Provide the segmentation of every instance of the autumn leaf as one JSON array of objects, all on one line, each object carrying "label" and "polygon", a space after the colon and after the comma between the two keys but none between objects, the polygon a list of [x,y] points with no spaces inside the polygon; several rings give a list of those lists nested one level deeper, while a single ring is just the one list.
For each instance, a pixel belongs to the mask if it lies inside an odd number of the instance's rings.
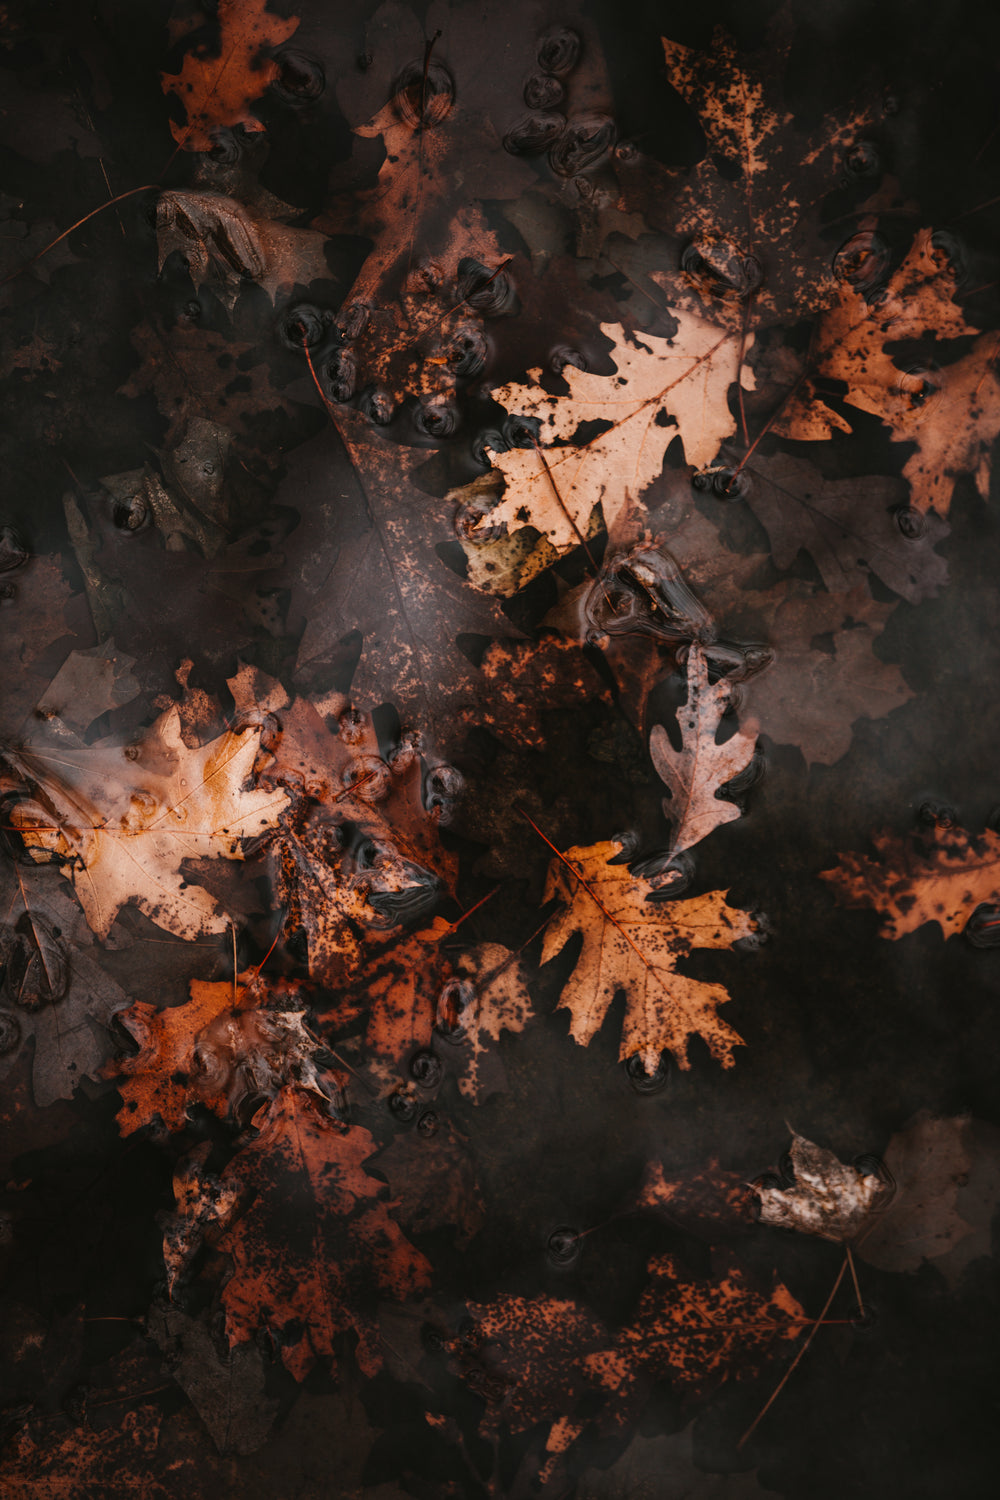
[{"label": "autumn leaf", "polygon": [[662,1162],[658,1160],[647,1162],[635,1201],[636,1209],[663,1219],[689,1233],[698,1233],[714,1242],[731,1235],[737,1229],[748,1225],[745,1177],[724,1167],[714,1157],[703,1170],[668,1177]]},{"label": "autumn leaf", "polygon": [[583,703],[608,702],[609,692],[583,651],[552,634],[535,641],[497,641],[488,648],[480,663],[483,683],[475,714],[467,717],[488,730],[502,742],[518,749],[542,751],[546,746],[546,716]]},{"label": "autumn leaf", "polygon": [[[901,471],[911,487],[912,507],[921,512],[948,513],[956,478],[972,473],[982,499],[988,497],[989,451],[1000,427],[996,335],[984,333],[969,346],[968,338],[980,330],[966,323],[954,299],[956,277],[927,230],[919,232],[899,268],[873,295],[871,283],[842,285],[838,303],[821,317],[812,340],[807,379],[792,394],[773,426],[776,433],[800,440],[822,440],[851,427],[816,387],[816,380],[845,382],[844,403],[877,417],[890,428],[894,441],[916,445]],[[932,365],[908,364],[892,353],[929,337],[935,341]],[[867,232],[864,267],[889,254],[876,233]]]},{"label": "autumn leaf", "polygon": [[[509,385],[494,391],[494,399],[521,418],[539,422],[539,447],[515,448],[495,456],[507,486],[502,498],[485,518],[490,530],[505,524],[509,532],[531,525],[560,553],[578,546],[596,507],[600,504],[605,525],[612,533],[630,498],[637,499],[661,471],[665,451],[680,431],[687,461],[700,467],[712,461],[722,440],[736,431],[726,400],[730,385],[739,377],[739,339],[681,312],[676,334],[668,340],[644,333],[627,336],[622,326],[605,324],[601,330],[616,343],[616,376],[594,375],[568,365],[562,373],[570,388],[569,396],[550,396],[541,385],[541,370],[530,371],[531,385]],[[594,437],[588,433],[593,422],[602,428]],[[588,435],[577,440],[581,427]]]},{"label": "autumn leaf", "polygon": [[968,1264],[991,1251],[991,1227],[1000,1193],[1000,1159],[996,1127],[968,1116],[941,1117],[922,1109],[891,1137],[884,1154],[885,1165],[896,1184],[896,1195],[863,1236],[857,1250],[859,1257],[885,1271],[914,1272],[930,1260],[954,1288]]},{"label": "autumn leaf", "polygon": [[203,1142],[181,1159],[173,1173],[174,1211],[161,1215],[162,1245],[168,1296],[173,1297],[194,1258],[202,1247],[205,1233],[213,1227],[227,1224],[238,1204],[243,1185],[232,1178],[224,1185],[204,1166],[212,1150],[211,1142]]},{"label": "autumn leaf", "polygon": [[127,1135],[158,1118],[169,1132],[184,1130],[189,1109],[197,1103],[221,1117],[236,1117],[247,1104],[258,1105],[261,1096],[273,1097],[284,1083],[294,1082],[326,1101],[336,1094],[336,1086],[319,1078],[315,1057],[319,1044],[302,1025],[303,1006],[294,993],[269,994],[254,970],[235,983],[192,980],[188,1002],[161,1010],[145,1002],[136,1002],[120,1015],[120,1022],[139,1045],[138,1053],[109,1067],[123,1101],[117,1117],[121,1134]]},{"label": "autumn leaf", "polygon": [[683,1496],[685,1500],[760,1500],[767,1492],[751,1474],[706,1472],[697,1466],[695,1455],[694,1428],[693,1423],[679,1432],[648,1437],[637,1432],[620,1458],[606,1468],[589,1467],[582,1473],[576,1492],[577,1500],[661,1500],[664,1494]]},{"label": "autumn leaf", "polygon": [[850,907],[873,906],[882,916],[882,935],[895,941],[928,923],[936,921],[946,939],[965,930],[978,905],[1000,900],[1000,834],[988,829],[977,835],[958,828],[936,826],[904,838],[887,831],[872,838],[876,857],[850,852],[842,854],[836,868],[821,872],[821,878],[829,881],[838,903]]},{"label": "autumn leaf", "polygon": [[800,1334],[805,1318],[804,1309],[780,1281],[768,1294],[756,1291],[739,1268],[731,1265],[717,1279],[695,1279],[686,1273],[674,1255],[654,1255],[648,1264],[649,1281],[641,1294],[633,1316],[608,1349],[586,1356],[583,1362],[591,1379],[610,1392],[620,1420],[630,1420],[643,1380],[667,1380],[677,1393],[702,1395],[731,1376],[755,1373],[759,1366]]},{"label": "autumn leaf", "polygon": [[384,1186],[363,1169],[377,1147],[370,1133],[359,1126],[341,1127],[323,1113],[311,1095],[289,1086],[255,1117],[256,1138],[244,1145],[222,1175],[223,1184],[234,1178],[248,1185],[252,1196],[247,1208],[217,1241],[217,1249],[232,1257],[233,1273],[222,1294],[231,1346],[249,1341],[258,1328],[270,1327],[282,1342],[282,1361],[297,1379],[303,1379],[317,1358],[334,1358],[339,1335],[352,1328],[358,1336],[357,1360],[365,1374],[373,1376],[382,1360],[374,1308],[378,1295],[400,1301],[428,1285],[431,1267],[403,1236],[389,1215]]},{"label": "autumn leaf", "polygon": [[895,1189],[892,1180],[875,1157],[861,1156],[851,1165],[842,1164],[833,1153],[794,1133],[785,1176],[766,1174],[751,1185],[756,1215],[761,1223],[794,1230],[837,1242],[851,1241],[873,1213],[886,1205]]},{"label": "autumn leaf", "polygon": [[[446,956],[440,946],[458,927],[439,917],[426,929],[406,938],[373,963],[363,977],[356,1007],[369,1012],[364,1046],[371,1051],[369,1061],[385,1087],[397,1088],[400,1075],[412,1075],[415,1057],[431,1062],[416,1075],[423,1098],[435,1092],[445,1069],[457,1073],[459,1092],[476,1104],[507,1086],[498,1047],[501,1033],[522,1031],[533,1012],[524,969],[517,955],[498,943],[483,943],[452,959]],[[341,999],[332,1010],[334,1025],[346,1009]],[[348,996],[347,1013],[349,1018],[353,1006]]]},{"label": "autumn leaf", "polygon": [[696,949],[727,948],[756,930],[752,917],[727,905],[725,891],[669,902],[647,900],[655,886],[641,877],[631,875],[626,865],[608,862],[622,851],[620,844],[610,841],[587,847],[572,847],[550,865],[544,900],[559,899],[564,905],[546,930],[541,961],[553,959],[577,932],[584,942],[572,975],[562,993],[559,1006],[571,1010],[570,1034],[584,1046],[596,1035],[617,992],[624,991],[627,1005],[619,1058],[639,1055],[649,1072],[658,1065],[662,1052],[670,1051],[681,1068],[689,1068],[688,1037],[697,1034],[724,1068],[733,1066],[733,1052],[743,1041],[716,1012],[730,997],[723,985],[691,979],[677,972],[676,964]]},{"label": "autumn leaf", "polygon": [[182,861],[210,856],[242,861],[244,840],[271,831],[289,800],[283,791],[266,792],[247,788],[258,746],[259,731],[227,732],[201,748],[188,748],[182,740],[179,712],[174,708],[163,713],[138,744],[64,745],[40,738],[4,754],[9,765],[45,802],[18,802],[11,816],[27,848],[37,860],[60,857],[95,935],[106,938],[121,907],[128,903],[137,905],[161,926],[183,938],[224,931],[229,921],[211,895],[183,879]]},{"label": "autumn leaf", "polygon": [[171,191],[161,194],[157,204],[158,270],[175,250],[185,259],[196,288],[208,284],[218,291],[221,300],[231,312],[245,279],[261,285],[274,302],[280,295],[288,295],[297,284],[308,287],[314,282],[332,279],[324,252],[327,237],[314,231],[291,227],[273,219],[256,216],[237,200],[216,193]]},{"label": "autumn leaf", "polygon": [[864,151],[866,134],[881,120],[880,103],[874,96],[847,101],[839,109],[828,107],[810,135],[797,129],[782,86],[793,39],[788,12],[778,12],[762,45],[750,55],[742,54],[722,25],[715,25],[710,49],[702,51],[664,37],[663,45],[668,81],[695,113],[706,138],[705,155],[678,183],[664,186],[646,209],[649,225],[689,241],[680,285],[686,277],[695,293],[704,291],[725,312],[727,302],[741,319],[743,301],[752,295],[756,315],[773,318],[809,315],[835,297],[838,285],[831,271],[829,248],[820,241],[817,205],[838,187],[854,151]]},{"label": "autumn leaf", "polygon": [[672,822],[671,852],[681,852],[704,839],[715,828],[740,817],[740,809],[733,803],[722,800],[716,794],[751,763],[756,747],[756,725],[748,725],[719,744],[716,737],[723,717],[731,703],[732,687],[721,677],[711,686],[705,650],[694,643],[688,648],[686,705],[678,710],[682,749],[675,751],[663,725],[654,725],[650,735],[650,754],[657,773],[669,790],[663,802],[664,815]]},{"label": "autumn leaf", "polygon": [[789,570],[801,549],[811,554],[827,588],[832,592],[849,592],[873,574],[912,604],[932,595],[947,581],[947,565],[934,549],[949,529],[937,516],[918,517],[913,524],[904,505],[905,489],[897,479],[878,476],[829,480],[809,462],[781,452],[768,457],[754,456],[733,483],[735,499],[741,494],[768,534],[776,567]]},{"label": "autumn leaf", "polygon": [[266,53],[286,42],[300,24],[295,16],[285,20],[266,12],[267,0],[219,0],[218,13],[220,33],[217,53],[202,46],[186,55],[179,75],[161,74],[162,91],[175,94],[183,105],[188,122],[184,127],[171,120],[170,131],[181,149],[194,152],[210,151],[214,145],[213,132],[220,127],[240,126],[250,133],[264,128],[249,107],[262,96],[280,71],[278,63]]}]

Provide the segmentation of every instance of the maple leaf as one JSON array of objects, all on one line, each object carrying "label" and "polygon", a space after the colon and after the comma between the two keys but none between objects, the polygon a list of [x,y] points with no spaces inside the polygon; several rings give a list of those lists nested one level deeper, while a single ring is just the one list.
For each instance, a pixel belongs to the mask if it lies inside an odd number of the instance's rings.
[{"label": "maple leaf", "polygon": [[757,310],[766,317],[811,314],[836,295],[838,284],[831,271],[829,249],[812,239],[815,228],[809,218],[826,195],[838,187],[852,148],[863,147],[865,134],[882,120],[880,102],[874,96],[849,102],[840,114],[827,107],[820,125],[809,136],[794,130],[794,117],[784,102],[782,80],[793,41],[789,15],[778,12],[763,45],[746,59],[721,24],[714,27],[711,49],[703,52],[666,38],[662,39],[668,80],[695,113],[707,140],[704,156],[670,193],[662,191],[646,208],[649,225],[691,241],[684,265],[696,291],[704,281],[723,309],[728,300],[742,319],[741,300],[751,293]]},{"label": "maple leaf", "polygon": [[100,955],[81,912],[56,869],[32,871],[25,879],[13,863],[0,869],[0,955],[7,972],[6,989],[12,1008],[0,1011],[0,1025],[4,1033],[4,1049],[0,1057],[0,1078],[14,1066],[22,1048],[33,1040],[32,1091],[37,1105],[44,1107],[61,1098],[69,1099],[84,1076],[96,1077],[106,1051],[99,1028],[108,1028],[113,1015],[129,1003],[126,993],[100,963]]},{"label": "maple leaf", "polygon": [[[816,386],[817,379],[843,381],[847,388],[842,400],[848,405],[876,416],[890,428],[894,441],[916,445],[901,472],[911,486],[912,504],[919,512],[947,514],[956,477],[973,473],[980,496],[988,497],[989,451],[1000,427],[996,358],[1000,348],[994,334],[984,334],[968,346],[968,336],[980,331],[966,323],[953,297],[956,289],[955,273],[935,247],[929,230],[919,232],[899,268],[873,296],[869,285],[842,285],[838,303],[821,317],[813,336],[807,378],[790,397],[773,426],[775,433],[800,440],[822,440],[851,427]],[[888,350],[933,337],[932,366],[900,365]]]},{"label": "maple leaf", "polygon": [[648,901],[655,886],[611,860],[621,853],[621,844],[612,841],[571,848],[551,863],[543,900],[559,898],[564,906],[546,929],[541,962],[554,958],[577,932],[584,938],[581,952],[559,1003],[571,1011],[570,1035],[584,1046],[597,1034],[615,994],[624,990],[627,1005],[619,1057],[623,1060],[637,1054],[649,1072],[659,1065],[661,1054],[669,1049],[681,1068],[688,1069],[688,1037],[698,1034],[724,1068],[734,1065],[733,1049],[743,1041],[716,1012],[730,997],[724,986],[691,979],[677,972],[676,963],[697,949],[726,948],[755,931],[757,925],[749,915],[727,905],[724,891],[672,902]]},{"label": "maple leaf", "polygon": [[834,869],[821,872],[821,878],[829,881],[839,904],[851,907],[872,906],[882,914],[882,935],[895,941],[931,922],[938,922],[945,939],[965,930],[977,906],[1000,900],[1000,834],[990,829],[976,835],[961,829],[936,826],[917,835],[902,837],[888,832],[872,837],[877,857],[847,851]]},{"label": "maple leaf", "polygon": [[217,1249],[232,1257],[233,1273],[222,1293],[230,1345],[248,1342],[259,1327],[269,1326],[283,1339],[282,1360],[295,1377],[302,1380],[317,1357],[334,1358],[338,1335],[352,1327],[358,1336],[357,1359],[365,1375],[372,1376],[382,1364],[374,1302],[378,1294],[400,1301],[428,1285],[431,1267],[409,1243],[389,1216],[384,1187],[363,1169],[377,1147],[369,1132],[358,1126],[340,1127],[320,1111],[314,1097],[296,1088],[285,1088],[253,1120],[259,1134],[239,1151],[222,1175],[223,1184],[234,1178],[249,1185],[253,1196],[247,1208],[217,1241]]},{"label": "maple leaf", "polygon": [[738,1267],[730,1266],[722,1276],[711,1281],[691,1279],[672,1255],[657,1255],[648,1262],[649,1282],[641,1294],[633,1317],[609,1348],[586,1356],[583,1362],[591,1379],[611,1392],[620,1421],[634,1416],[635,1401],[644,1381],[667,1379],[674,1390],[691,1395],[702,1394],[734,1374],[745,1375],[800,1334],[805,1318],[804,1309],[780,1281],[768,1295],[754,1290]]},{"label": "maple leaf", "polygon": [[775,566],[790,569],[800,549],[810,552],[829,591],[844,592],[855,588],[872,573],[912,604],[937,592],[947,579],[947,565],[933,548],[949,532],[946,524],[934,515],[909,525],[909,513],[901,504],[906,494],[899,479],[877,476],[828,480],[810,462],[779,452],[769,457],[756,457],[742,469],[735,486],[768,533]]},{"label": "maple leaf", "polygon": [[[560,553],[578,546],[598,504],[612,534],[630,499],[636,499],[660,473],[666,449],[680,430],[688,462],[698,466],[711,462],[724,439],[736,430],[725,399],[731,383],[739,377],[739,339],[685,313],[678,313],[678,332],[669,340],[646,334],[627,336],[620,325],[602,324],[602,331],[616,343],[616,376],[595,375],[568,365],[562,374],[571,389],[568,397],[549,395],[540,384],[541,370],[530,370],[531,385],[509,385],[493,391],[496,400],[519,416],[540,422],[540,446],[495,455],[506,483],[505,493],[485,519],[490,529],[505,524],[509,532],[531,525]],[[599,434],[577,442],[580,427],[600,422]]]},{"label": "maple leaf", "polygon": [[163,92],[176,94],[185,108],[187,126],[170,121],[171,133],[181,149],[194,152],[210,151],[214,144],[214,132],[220,127],[242,126],[248,132],[262,131],[264,125],[251,113],[250,104],[261,97],[280,71],[277,61],[263,53],[286,42],[300,24],[295,16],[284,19],[267,12],[267,0],[219,0],[218,13],[220,33],[218,51],[215,55],[205,46],[186,54],[179,75],[161,74]]},{"label": "maple leaf", "polygon": [[665,727],[655,724],[650,735],[650,753],[656,773],[669,789],[663,805],[664,814],[672,823],[671,852],[679,852],[699,842],[715,828],[740,817],[738,806],[720,799],[716,793],[750,764],[756,748],[756,724],[739,730],[720,745],[717,741],[718,728],[731,702],[732,688],[723,677],[711,686],[705,650],[694,643],[688,648],[686,705],[677,711],[682,743],[680,751],[674,751]]},{"label": "maple leaf", "polygon": [[145,1002],[136,1002],[120,1016],[121,1023],[139,1044],[139,1052],[112,1065],[107,1072],[114,1077],[123,1102],[117,1117],[121,1133],[126,1136],[158,1117],[169,1132],[184,1130],[189,1108],[198,1102],[220,1117],[236,1117],[248,1103],[256,1107],[262,1096],[272,1097],[286,1081],[313,1091],[326,1102],[337,1092],[319,1078],[314,1057],[319,1045],[302,1024],[303,1005],[293,993],[267,994],[255,971],[249,971],[236,983],[192,980],[188,1002],[161,1010]]},{"label": "maple leaf", "polygon": [[212,856],[243,860],[243,840],[271,831],[288,802],[286,793],[246,789],[258,748],[259,730],[223,734],[202,748],[188,748],[183,741],[177,707],[164,712],[138,744],[68,744],[42,736],[4,754],[8,764],[45,801],[16,803],[11,819],[35,859],[61,858],[93,931],[105,939],[121,907],[130,902],[179,938],[224,931],[229,921],[211,895],[183,879],[182,861]]},{"label": "maple leaf", "polygon": [[871,1215],[887,1203],[894,1190],[892,1181],[874,1157],[860,1157],[850,1166],[841,1163],[833,1153],[794,1133],[789,1155],[790,1166],[785,1177],[766,1174],[752,1185],[755,1214],[761,1223],[794,1230],[836,1242],[852,1240]]},{"label": "maple leaf", "polygon": [[896,1183],[896,1195],[862,1238],[857,1251],[859,1257],[883,1270],[915,1272],[929,1259],[954,1288],[967,1265],[979,1257],[990,1254],[992,1221],[1000,1194],[1000,1160],[996,1127],[965,1115],[942,1119],[923,1109],[891,1137],[884,1154],[885,1167]]}]

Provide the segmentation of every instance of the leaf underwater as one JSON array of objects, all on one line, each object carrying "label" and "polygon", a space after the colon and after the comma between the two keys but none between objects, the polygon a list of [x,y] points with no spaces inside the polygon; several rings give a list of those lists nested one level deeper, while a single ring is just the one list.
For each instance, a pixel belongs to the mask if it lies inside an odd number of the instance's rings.
[{"label": "leaf underwater", "polygon": [[887,832],[871,838],[878,855],[874,857],[853,852],[842,853],[837,867],[820,873],[830,884],[838,903],[848,907],[871,906],[882,915],[881,935],[896,941],[927,923],[937,923],[946,939],[964,931],[977,905],[1000,900],[1000,834],[988,829],[977,835],[958,828],[939,828],[906,838]]}]

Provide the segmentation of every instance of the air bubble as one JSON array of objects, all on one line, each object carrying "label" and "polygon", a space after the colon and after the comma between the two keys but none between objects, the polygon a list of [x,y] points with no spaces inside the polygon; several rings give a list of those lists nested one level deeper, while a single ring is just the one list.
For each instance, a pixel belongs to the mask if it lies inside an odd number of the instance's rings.
[{"label": "air bubble", "polygon": [[670,1067],[669,1059],[666,1054],[661,1054],[655,1066],[650,1070],[640,1054],[635,1054],[626,1061],[625,1068],[626,1074],[633,1089],[640,1095],[652,1094],[661,1091],[666,1085],[669,1079]]},{"label": "air bubble", "polygon": [[431,59],[428,63],[422,58],[406,65],[397,80],[393,96],[393,105],[401,120],[412,129],[436,127],[448,116],[454,103],[455,92],[453,79],[447,68],[439,60]]},{"label": "air bubble", "polygon": [[868,292],[883,280],[889,268],[891,253],[887,242],[875,231],[863,231],[854,235],[841,246],[834,257],[832,264],[833,275],[839,280],[863,293]]}]

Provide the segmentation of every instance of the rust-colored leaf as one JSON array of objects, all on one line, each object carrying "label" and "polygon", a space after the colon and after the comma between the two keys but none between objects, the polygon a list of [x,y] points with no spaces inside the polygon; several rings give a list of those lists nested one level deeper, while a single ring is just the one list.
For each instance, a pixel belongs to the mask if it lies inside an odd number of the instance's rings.
[{"label": "rust-colored leaf", "polygon": [[222,1294],[231,1346],[249,1340],[258,1328],[268,1327],[282,1345],[282,1361],[297,1379],[303,1379],[317,1358],[334,1359],[339,1335],[352,1328],[358,1337],[357,1361],[369,1377],[382,1365],[375,1308],[378,1296],[400,1301],[428,1285],[431,1267],[403,1236],[389,1214],[385,1187],[363,1169],[377,1148],[371,1134],[359,1126],[341,1127],[324,1114],[313,1096],[289,1086],[254,1119],[259,1135],[240,1150],[223,1175],[223,1184],[234,1178],[249,1185],[250,1204],[217,1241],[217,1248],[232,1257],[233,1273]]},{"label": "rust-colored leaf", "polygon": [[279,67],[268,52],[286,42],[300,24],[295,16],[284,19],[267,12],[267,0],[221,0],[218,7],[219,31],[218,52],[203,46],[186,54],[179,75],[161,74],[163,92],[176,94],[185,109],[187,125],[170,122],[171,132],[181,149],[193,152],[208,152],[214,144],[213,132],[220,127],[240,126],[250,133],[265,128],[249,108],[279,74]]},{"label": "rust-colored leaf", "polygon": [[1000,899],[1000,835],[991,829],[975,835],[959,828],[936,827],[905,838],[888,832],[872,837],[876,857],[851,852],[843,853],[836,868],[822,872],[822,878],[830,882],[838,902],[848,907],[871,906],[882,914],[882,934],[896,940],[930,922],[937,922],[946,939],[964,930],[977,906]]},{"label": "rust-colored leaf", "polygon": [[723,985],[692,979],[677,972],[677,963],[696,949],[727,948],[756,930],[752,916],[727,905],[725,892],[717,891],[680,901],[648,901],[655,888],[648,880],[630,874],[626,865],[608,862],[622,851],[619,844],[609,841],[586,847],[572,847],[550,865],[544,899],[558,898],[564,905],[546,930],[542,962],[559,954],[575,933],[583,933],[583,946],[572,975],[562,993],[560,1006],[571,1010],[571,1036],[585,1046],[595,1036],[616,993],[625,992],[627,1006],[620,1051],[622,1060],[638,1054],[649,1071],[658,1065],[662,1051],[670,1051],[681,1068],[689,1068],[688,1037],[699,1035],[719,1062],[730,1068],[740,1037],[716,1012],[731,997]]}]

